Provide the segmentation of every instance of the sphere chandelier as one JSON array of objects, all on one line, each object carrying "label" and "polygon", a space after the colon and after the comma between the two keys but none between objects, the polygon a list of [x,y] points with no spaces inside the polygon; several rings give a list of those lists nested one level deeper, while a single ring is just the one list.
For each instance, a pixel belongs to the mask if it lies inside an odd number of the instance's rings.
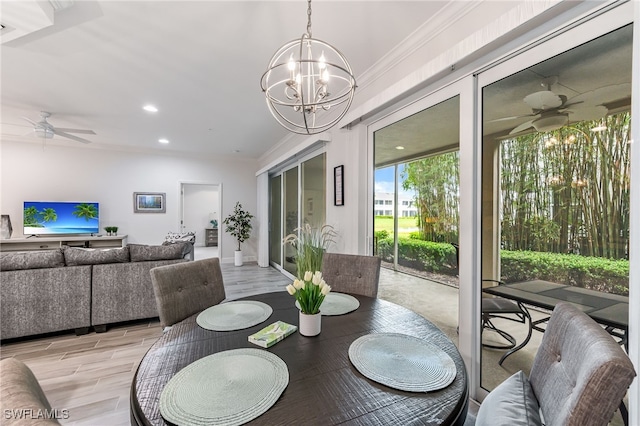
[{"label": "sphere chandelier", "polygon": [[284,127],[294,133],[309,135],[323,132],[337,124],[347,112],[352,102],[356,86],[356,81],[349,63],[342,53],[326,42],[312,38],[311,27],[311,0],[308,0],[308,20],[306,33],[299,39],[288,42],[278,49],[271,59],[267,70],[261,78],[261,87],[266,97],[267,104],[274,118]]}]

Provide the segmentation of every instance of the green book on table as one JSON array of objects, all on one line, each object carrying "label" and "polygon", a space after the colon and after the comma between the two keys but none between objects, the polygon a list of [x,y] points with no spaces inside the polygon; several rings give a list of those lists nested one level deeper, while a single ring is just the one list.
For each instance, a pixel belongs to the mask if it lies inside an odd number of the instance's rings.
[{"label": "green book on table", "polygon": [[247,337],[248,341],[262,347],[268,348],[272,346],[297,330],[297,326],[286,323],[282,321],[278,321]]}]

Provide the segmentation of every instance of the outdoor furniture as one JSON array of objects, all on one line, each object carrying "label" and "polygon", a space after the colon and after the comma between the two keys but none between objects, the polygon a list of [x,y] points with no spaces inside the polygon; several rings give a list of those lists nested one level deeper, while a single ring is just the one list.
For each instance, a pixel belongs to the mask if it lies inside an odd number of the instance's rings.
[{"label": "outdoor furniture", "polygon": [[[505,298],[493,296],[483,297],[481,302],[482,314],[482,333],[486,330],[492,331],[500,336],[508,342],[507,344],[491,343],[481,343],[485,347],[495,349],[509,349],[501,357],[499,361],[500,366],[506,358],[527,344],[531,336],[532,331],[531,327],[532,321],[529,312],[519,304],[511,300]],[[510,334],[496,326],[494,319],[499,319],[512,321],[524,324],[529,324],[527,337],[518,345],[516,339]],[[500,285],[504,284],[500,281],[485,279],[482,283],[489,282]]]},{"label": "outdoor furniture", "polygon": [[[65,415],[62,410],[53,410],[33,372],[23,363],[13,358],[6,358],[0,362],[0,401],[3,418],[2,425],[31,425],[36,426],[43,425],[57,425],[61,424],[54,418],[45,418]],[[41,417],[37,416],[41,412]]]},{"label": "outdoor furniture", "polygon": [[[621,345],[627,346],[628,320],[628,297],[591,290],[583,288],[540,280],[533,280],[524,282],[505,284],[493,287],[484,288],[483,292],[515,301],[523,311],[528,312],[526,305],[538,307],[549,311],[553,310],[557,303],[564,301],[570,303],[604,326],[606,331],[612,336],[616,338]],[[538,320],[529,322],[530,330],[545,331],[541,325],[549,321],[549,316],[547,315]],[[528,344],[531,334],[530,332],[523,343],[510,352],[512,353]]]},{"label": "outdoor furniture", "polygon": [[226,298],[222,275],[218,258],[209,258],[201,260],[158,267],[150,270],[151,278],[161,324],[164,328],[170,326],[210,306],[220,303]]},{"label": "outdoor furniture", "polygon": [[[433,324],[420,315],[396,304],[375,298],[354,295],[361,304],[356,310],[344,315],[322,317],[322,331],[317,337],[306,337],[295,332],[266,350],[248,342],[248,336],[277,321],[298,325],[299,310],[295,307],[294,300],[287,292],[273,292],[242,299],[269,304],[273,310],[271,317],[262,323],[246,329],[231,331],[217,331],[207,330],[197,325],[195,314],[176,324],[151,347],[140,363],[132,384],[131,397],[132,425],[166,425],[160,411],[160,395],[172,378],[193,363],[209,356],[241,348],[253,348],[275,355],[285,362],[289,373],[289,382],[285,390],[271,408],[247,424],[269,425],[292,424],[324,425],[339,424],[389,424],[464,425],[468,406],[468,384],[464,362],[453,342]],[[361,336],[386,332],[402,333],[411,336],[418,336],[426,342],[444,351],[455,364],[455,377],[452,383],[442,389],[431,392],[411,392],[391,388],[363,376],[349,360],[349,346]]]},{"label": "outdoor furniture", "polygon": [[370,297],[377,297],[380,272],[381,259],[376,256],[353,255],[345,254],[327,253],[323,255],[322,272],[323,278],[332,289],[332,291],[364,295]]},{"label": "outdoor furniture", "polygon": [[541,425],[540,411],[548,426],[605,426],[610,421],[636,374],[630,359],[601,326],[575,306],[559,301],[554,309],[537,353],[528,379],[522,372],[518,372],[494,389],[481,404],[476,421],[477,426],[489,425],[494,426]]}]

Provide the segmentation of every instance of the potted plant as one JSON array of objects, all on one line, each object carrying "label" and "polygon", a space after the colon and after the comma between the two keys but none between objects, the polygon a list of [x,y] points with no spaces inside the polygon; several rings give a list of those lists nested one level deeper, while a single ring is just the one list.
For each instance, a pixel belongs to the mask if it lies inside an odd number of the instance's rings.
[{"label": "potted plant", "polygon": [[233,213],[224,219],[223,222],[226,226],[226,232],[230,233],[236,239],[238,244],[235,253],[235,266],[242,266],[243,262],[241,247],[241,244],[249,238],[252,229],[251,220],[253,216],[242,208],[241,204],[237,201]]}]

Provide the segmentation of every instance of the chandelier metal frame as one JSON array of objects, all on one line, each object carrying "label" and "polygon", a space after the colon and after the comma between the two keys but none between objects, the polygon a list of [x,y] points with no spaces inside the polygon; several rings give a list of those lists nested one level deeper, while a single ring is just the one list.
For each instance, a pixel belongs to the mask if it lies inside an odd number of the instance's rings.
[{"label": "chandelier metal frame", "polygon": [[338,123],[347,112],[352,102],[356,87],[356,81],[351,68],[345,56],[337,49],[328,43],[312,37],[311,26],[311,0],[308,0],[307,16],[308,14],[307,31],[300,38],[289,42],[280,47],[272,57],[267,70],[261,77],[261,88],[265,94],[268,107],[274,117],[280,124],[291,132],[308,135],[320,133],[329,129]]}]

